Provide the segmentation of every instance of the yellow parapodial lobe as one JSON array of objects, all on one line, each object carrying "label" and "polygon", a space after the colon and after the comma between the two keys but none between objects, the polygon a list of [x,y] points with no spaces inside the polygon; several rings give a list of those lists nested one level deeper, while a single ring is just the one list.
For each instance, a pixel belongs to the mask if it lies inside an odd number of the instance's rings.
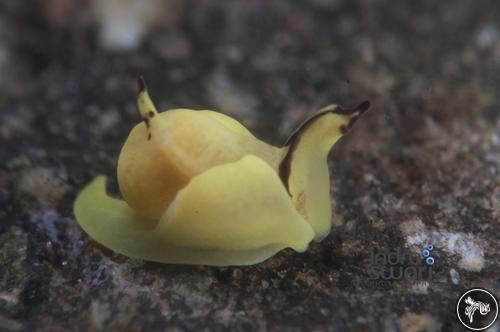
[{"label": "yellow parapodial lobe", "polygon": [[132,129],[120,152],[117,169],[119,186],[124,200],[113,198],[106,193],[105,177],[98,177],[82,190],[75,201],[74,212],[78,222],[91,237],[105,246],[130,257],[167,263],[214,265],[218,266],[255,264],[288,247],[303,252],[311,240],[320,240],[330,232],[331,210],[328,169],[326,159],[329,151],[335,143],[369,107],[367,101],[352,109],[345,109],[336,105],[328,106],[304,122],[290,137],[282,148],[272,146],[258,139],[236,120],[217,112],[178,109],[159,113],[150,98],[143,80],[139,78],[138,108],[142,121]]}]

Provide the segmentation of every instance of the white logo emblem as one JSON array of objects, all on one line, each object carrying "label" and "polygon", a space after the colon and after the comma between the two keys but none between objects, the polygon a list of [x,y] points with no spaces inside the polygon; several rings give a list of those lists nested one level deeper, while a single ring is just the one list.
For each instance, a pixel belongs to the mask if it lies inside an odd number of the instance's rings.
[{"label": "white logo emblem", "polygon": [[470,296],[465,299],[465,303],[468,305],[465,309],[465,313],[469,318],[471,324],[473,321],[474,314],[478,309],[480,314],[484,316],[490,312],[490,306],[489,302],[488,304],[478,301],[473,300]]},{"label": "white logo emblem", "polygon": [[494,325],[499,313],[498,301],[492,293],[485,289],[479,288],[473,288],[462,293],[457,302],[456,309],[457,318],[462,325],[468,329],[474,331],[483,331]]}]

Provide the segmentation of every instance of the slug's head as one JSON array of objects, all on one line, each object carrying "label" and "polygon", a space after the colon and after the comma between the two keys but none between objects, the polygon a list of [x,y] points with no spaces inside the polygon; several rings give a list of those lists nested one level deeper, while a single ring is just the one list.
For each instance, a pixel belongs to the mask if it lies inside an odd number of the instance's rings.
[{"label": "slug's head", "polygon": [[329,193],[329,174],[326,159],[331,148],[341,136],[349,132],[357,121],[370,107],[370,103],[366,101],[353,108],[346,108],[336,105],[329,105],[302,123],[292,134],[286,142],[284,157],[279,168],[279,175],[291,197],[297,210],[311,225],[315,232],[315,240],[321,240],[329,233],[331,224],[331,203]]}]

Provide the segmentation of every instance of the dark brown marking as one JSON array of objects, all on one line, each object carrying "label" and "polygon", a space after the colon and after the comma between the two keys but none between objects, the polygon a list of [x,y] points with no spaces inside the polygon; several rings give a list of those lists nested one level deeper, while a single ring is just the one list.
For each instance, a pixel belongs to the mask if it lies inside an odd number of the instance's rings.
[{"label": "dark brown marking", "polygon": [[292,158],[293,154],[297,147],[301,136],[304,131],[317,119],[324,115],[330,112],[322,112],[314,115],[305,120],[291,135],[285,142],[285,146],[289,146],[289,148],[286,155],[280,164],[279,169],[279,175],[289,195],[292,196],[289,189],[289,179],[291,172],[291,166]]},{"label": "dark brown marking", "polygon": [[139,92],[140,93],[145,90],[146,90],[146,86],[145,81],[142,75],[139,75],[137,79],[138,86]]},{"label": "dark brown marking", "polygon": [[148,111],[150,112],[148,114],[150,118],[153,118],[155,115],[156,114],[152,111]]},{"label": "dark brown marking", "polygon": [[118,184],[115,178],[111,178],[107,177],[106,176],[105,189],[107,196],[117,199],[121,200],[125,199],[122,197],[118,187]]},{"label": "dark brown marking", "polygon": [[148,133],[148,138],[147,136],[148,141],[150,141],[152,136],[151,133]]},{"label": "dark brown marking", "polygon": [[285,157],[282,161],[279,166],[279,174],[280,178],[288,193],[291,198],[292,194],[290,193],[288,181],[291,173],[291,161],[292,151],[289,151],[293,148],[291,146]]},{"label": "dark brown marking", "polygon": [[359,112],[356,116],[352,117],[347,125],[348,126],[342,125],[339,129],[342,134],[348,133],[362,114],[368,110],[370,106],[370,101],[365,101],[353,108],[345,108],[338,106],[332,110],[316,114],[315,114],[304,121],[291,135],[285,142],[285,146],[289,146],[289,149],[286,155],[280,164],[279,169],[279,175],[290,196],[292,196],[289,190],[289,179],[291,172],[291,166],[293,154],[298,146],[301,137],[308,127],[312,125],[316,120],[326,114],[331,113],[345,115],[350,115]]},{"label": "dark brown marking", "polygon": [[151,128],[150,127],[150,123],[149,118],[144,118],[144,121],[146,125],[147,129]]}]

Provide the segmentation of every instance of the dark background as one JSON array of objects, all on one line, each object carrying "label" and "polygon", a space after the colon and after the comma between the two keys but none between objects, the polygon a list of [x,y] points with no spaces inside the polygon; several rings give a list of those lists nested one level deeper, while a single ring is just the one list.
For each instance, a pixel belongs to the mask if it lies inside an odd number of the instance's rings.
[{"label": "dark background", "polygon": [[[464,290],[476,285],[500,294],[500,210],[500,4],[495,1],[278,1],[250,0],[224,1],[121,1],[9,0],[0,2],[0,331],[121,330],[236,330],[448,331],[461,329],[455,315],[455,302]],[[178,107],[214,109],[237,118],[261,138],[279,146],[301,120],[331,102],[349,107],[369,98],[373,108],[331,152],[333,226],[331,235],[302,254],[287,250],[256,266],[223,268],[164,265],[132,260],[105,249],[85,235],[72,216],[72,204],[78,191],[99,173],[114,177],[118,153],[131,127],[140,121],[135,105],[137,73],[144,74],[153,98],[161,109]],[[371,253],[380,250],[418,258],[426,244],[433,243],[435,262],[431,280],[370,280]],[[402,263],[404,268],[420,263]]]}]

